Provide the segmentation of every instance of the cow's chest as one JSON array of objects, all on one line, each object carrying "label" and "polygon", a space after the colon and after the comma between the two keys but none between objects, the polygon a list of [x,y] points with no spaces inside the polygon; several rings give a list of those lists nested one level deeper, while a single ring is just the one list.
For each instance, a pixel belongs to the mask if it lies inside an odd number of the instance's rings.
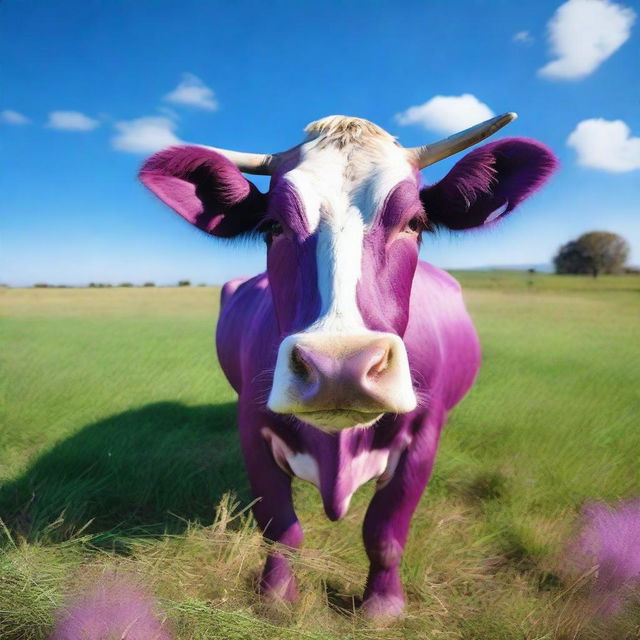
[{"label": "cow's chest", "polygon": [[378,488],[385,485],[392,477],[403,449],[387,448],[367,448],[355,454],[337,448],[332,454],[307,451],[303,452],[294,451],[285,441],[268,428],[263,428],[262,434],[269,446],[275,461],[284,471],[291,475],[314,484],[319,489],[327,512],[336,515],[336,519],[342,517],[347,511],[351,498],[357,489],[370,480],[377,478]]}]

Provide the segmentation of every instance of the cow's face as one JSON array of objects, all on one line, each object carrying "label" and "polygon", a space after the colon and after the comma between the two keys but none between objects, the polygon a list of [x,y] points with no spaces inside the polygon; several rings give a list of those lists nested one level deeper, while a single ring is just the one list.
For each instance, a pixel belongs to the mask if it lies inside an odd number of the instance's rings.
[{"label": "cow's face", "polygon": [[278,321],[284,339],[280,345],[268,405],[272,411],[294,414],[321,427],[336,428],[370,423],[386,412],[405,413],[417,407],[403,337],[408,322],[410,290],[417,262],[420,233],[426,222],[419,195],[417,172],[393,138],[373,125],[356,120],[341,128],[342,119],[327,119],[308,127],[309,138],[272,179],[265,225],[268,248],[268,272]]},{"label": "cow's face", "polygon": [[386,412],[405,413],[415,409],[417,402],[403,338],[409,317],[410,292],[417,263],[420,235],[433,220],[440,225],[458,229],[478,226],[510,211],[545,180],[553,167],[553,156],[537,142],[512,139],[483,146],[464,157],[439,184],[421,189],[418,170],[405,150],[390,135],[368,121],[332,116],[307,127],[308,138],[302,145],[282,154],[267,195],[260,193],[227,158],[203,147],[176,147],[156,155],[144,165],[140,178],[162,199],[199,228],[219,236],[232,236],[247,232],[263,233],[267,246],[269,282],[281,336],[267,408],[275,412],[294,415],[317,426],[332,429],[371,424]]}]

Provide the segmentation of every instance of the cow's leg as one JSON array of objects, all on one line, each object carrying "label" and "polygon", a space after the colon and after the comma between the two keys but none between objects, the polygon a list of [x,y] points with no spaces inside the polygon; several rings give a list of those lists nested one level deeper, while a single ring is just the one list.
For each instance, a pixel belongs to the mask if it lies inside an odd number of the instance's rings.
[{"label": "cow's leg", "polygon": [[363,525],[363,538],[370,565],[362,607],[365,614],[370,617],[400,615],[404,608],[404,595],[399,573],[399,567],[407,538],[411,519],[430,476],[437,447],[439,429],[434,425],[425,425],[401,456],[393,476],[387,484],[376,492],[368,508]]},{"label": "cow's leg", "polygon": [[259,591],[268,599],[294,602],[298,596],[296,582],[287,555],[280,545],[294,549],[299,547],[303,539],[303,532],[293,507],[291,487],[291,477],[277,465],[267,443],[255,427],[255,423],[247,429],[243,429],[241,421],[241,442],[252,492],[257,501],[253,507],[253,513],[265,539],[270,545],[266,562],[260,578]]}]

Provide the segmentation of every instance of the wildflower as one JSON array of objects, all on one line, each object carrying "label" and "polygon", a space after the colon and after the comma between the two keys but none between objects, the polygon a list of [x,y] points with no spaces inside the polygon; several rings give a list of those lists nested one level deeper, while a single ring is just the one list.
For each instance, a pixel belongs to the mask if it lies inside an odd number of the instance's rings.
[{"label": "wildflower", "polygon": [[584,508],[582,516],[583,525],[569,549],[569,561],[572,569],[582,572],[594,569],[596,576],[591,595],[598,612],[607,615],[619,613],[625,602],[640,585],[640,498],[612,505],[601,503],[593,503]]},{"label": "wildflower", "polygon": [[130,582],[113,574],[102,578],[89,591],[73,598],[67,606],[60,612],[56,626],[50,640],[170,640],[170,635],[159,617],[151,598],[144,590]]}]

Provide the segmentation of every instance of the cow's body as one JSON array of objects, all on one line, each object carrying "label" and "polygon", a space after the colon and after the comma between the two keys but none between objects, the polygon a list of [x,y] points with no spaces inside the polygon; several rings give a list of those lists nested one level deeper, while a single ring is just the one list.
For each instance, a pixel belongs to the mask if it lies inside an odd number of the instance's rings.
[{"label": "cow's body", "polygon": [[[258,231],[264,235],[267,246],[267,271],[250,279],[232,281],[224,286],[216,341],[220,364],[239,397],[238,413],[241,444],[255,502],[254,515],[267,540],[295,548],[302,542],[302,530],[292,506],[291,483],[292,476],[314,483],[319,489],[327,516],[334,521],[346,514],[353,493],[365,482],[376,478],[377,490],[368,508],[363,527],[364,544],[371,563],[364,599],[366,613],[397,616],[405,603],[398,570],[412,516],[431,473],[441,430],[452,407],[462,399],[477,375],[480,359],[478,339],[464,305],[458,283],[446,273],[417,259],[421,236],[433,223],[453,229],[475,228],[506,215],[544,182],[555,166],[555,158],[542,144],[524,139],[507,139],[478,148],[460,160],[441,182],[424,188],[418,170],[434,153],[442,158],[444,149],[492,131],[491,126],[514,119],[510,115],[497,118],[446,141],[409,153],[381,128],[358,118],[331,117],[309,125],[307,141],[277,158],[191,147],[168,149],[149,160],[140,174],[145,184],[190,222],[213,235],[231,236]],[[294,600],[298,591],[286,554],[276,545],[270,551],[261,579],[261,592],[272,598]],[[270,192],[261,195],[236,167],[272,174]]]},{"label": "cow's body", "polygon": [[246,280],[235,280],[225,285],[222,294],[222,307],[217,332],[218,356],[224,372],[239,396],[239,428],[253,493],[263,498],[257,509],[258,521],[265,527],[289,529],[297,547],[300,528],[293,510],[289,480],[282,476],[284,472],[314,483],[320,491],[327,516],[334,521],[344,516],[353,493],[364,483],[375,478],[380,488],[369,510],[364,533],[372,542],[368,550],[373,563],[383,566],[390,549],[404,547],[410,518],[431,473],[441,429],[451,408],[459,402],[471,385],[479,368],[480,352],[475,330],[465,308],[457,281],[445,272],[421,261],[415,274],[411,297],[409,322],[404,337],[412,372],[419,385],[416,392],[425,400],[413,412],[401,415],[386,415],[375,429],[353,428],[330,434],[294,418],[279,416],[267,410],[265,383],[274,367],[281,338],[275,316],[267,275],[263,273]]}]

